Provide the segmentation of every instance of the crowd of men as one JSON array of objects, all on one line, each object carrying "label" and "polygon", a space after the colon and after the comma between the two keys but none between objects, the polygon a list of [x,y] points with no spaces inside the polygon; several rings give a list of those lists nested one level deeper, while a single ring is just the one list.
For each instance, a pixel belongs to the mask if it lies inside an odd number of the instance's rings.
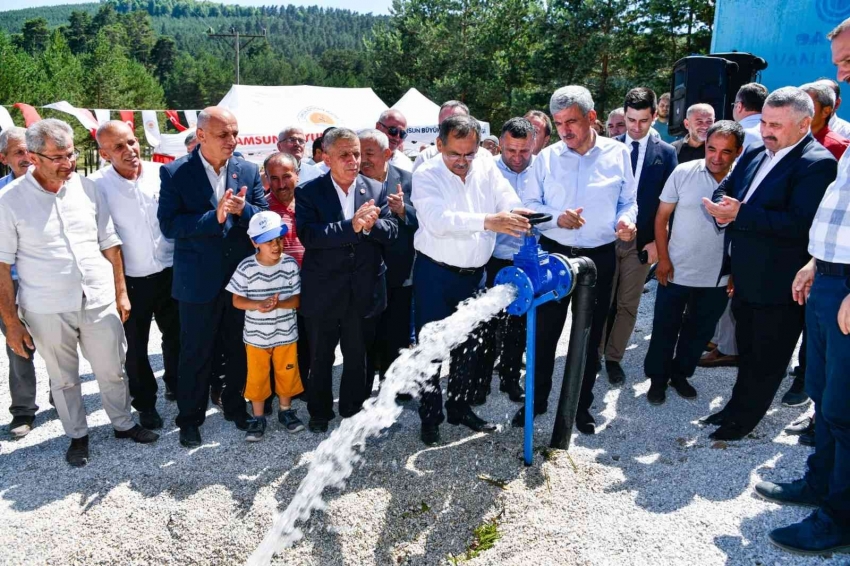
[{"label": "crowd of men", "polygon": [[[336,410],[343,419],[355,415],[399,354],[429,322],[446,318],[465,300],[494,285],[495,274],[511,262],[535,212],[552,216],[539,227],[539,244],[547,252],[592,259],[596,267],[596,296],[575,426],[582,434],[594,434],[593,389],[602,367],[614,387],[629,379],[622,365],[651,266],[658,281],[651,340],[644,362],[649,404],[663,405],[669,387],[688,400],[698,395],[690,380],[697,366],[738,365],[738,375],[726,406],[701,420],[716,441],[742,440],[758,425],[774,399],[804,328],[801,367],[786,397],[791,406],[814,400],[815,418],[793,424],[791,432],[812,434],[814,447],[805,478],[789,483],[760,482],[755,491],[766,499],[818,508],[807,520],[771,533],[771,541],[792,551],[823,552],[850,547],[850,159],[846,155],[850,126],[834,114],[840,103],[839,83],[825,79],[771,92],[754,82],[739,89],[731,120],[716,120],[714,107],[700,102],[687,108],[684,137],[674,141],[669,132],[670,97],[642,87],[632,89],[603,126],[587,88],[567,85],[552,93],[548,115],[536,109],[505,122],[498,137],[485,137],[462,101],[447,101],[439,111],[439,139],[413,162],[402,151],[408,124],[397,109],[380,114],[373,130],[327,129],[306,157],[307,137],[301,127],[285,127],[262,169],[237,154],[238,119],[224,107],[201,111],[189,155],[164,166],[140,160],[140,144],[126,123],[110,120],[96,131],[101,157],[110,164],[87,178],[77,175],[73,129],[52,118],[0,133],[0,158],[12,171],[0,185],[0,315],[10,361],[11,436],[22,437],[33,428],[37,409],[33,355],[37,350],[47,365],[52,403],[71,442],[65,458],[73,467],[87,464],[90,452],[77,349],[90,361],[115,437],[154,443],[164,423],[157,409],[158,386],[147,354],[152,321],[162,333],[164,399],[177,402],[181,446],[200,447],[202,426],[210,401],[251,440],[273,410],[271,396],[246,408],[246,374],[256,370],[246,319],[263,335],[263,319],[245,312],[297,309],[288,320],[292,360],[268,353],[261,369],[263,382],[272,362],[300,370],[311,432],[324,434],[335,417],[332,378],[336,346],[341,348],[343,365]],[[451,352],[445,402],[437,369],[419,396],[422,442],[437,445],[442,421],[487,433],[496,429],[472,410],[486,401],[497,358],[501,390],[520,403],[526,318],[504,314],[484,323]],[[534,415],[547,413],[557,347],[569,310],[569,297],[538,308]],[[235,271],[271,240],[274,256],[291,258],[287,284],[292,296],[242,298],[234,292]],[[830,34],[839,81],[850,82],[850,23],[848,19]],[[280,389],[280,421],[292,433],[304,428]],[[264,276],[241,271],[243,287]],[[517,411],[512,425],[524,426],[524,406]],[[292,396],[303,389],[293,380]]]}]

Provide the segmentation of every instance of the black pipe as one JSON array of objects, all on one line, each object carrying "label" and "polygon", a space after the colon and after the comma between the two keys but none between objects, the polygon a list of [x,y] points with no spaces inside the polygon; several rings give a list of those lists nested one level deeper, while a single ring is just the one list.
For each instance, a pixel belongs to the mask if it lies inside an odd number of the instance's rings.
[{"label": "black pipe", "polygon": [[573,318],[564,375],[550,447],[565,450],[569,448],[573,425],[575,420],[587,356],[587,348],[597,346],[588,344],[596,295],[596,282],[597,274],[594,262],[585,256],[567,260],[572,266],[576,279],[576,283],[572,298],[572,306]]}]

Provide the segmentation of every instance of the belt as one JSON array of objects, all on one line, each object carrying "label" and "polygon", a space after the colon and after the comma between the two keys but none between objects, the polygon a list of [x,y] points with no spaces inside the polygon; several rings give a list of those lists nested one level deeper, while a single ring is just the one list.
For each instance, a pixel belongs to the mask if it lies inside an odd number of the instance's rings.
[{"label": "belt", "polygon": [[453,272],[462,275],[473,275],[482,272],[485,266],[474,268],[463,268],[439,262],[420,252],[417,252],[418,255],[434,264]]},{"label": "belt", "polygon": [[[609,243],[597,247],[585,248],[565,245],[544,236],[541,236],[541,240],[548,240],[553,245],[566,251],[569,256],[576,257],[591,254],[596,254],[608,251],[613,250],[618,240],[615,240]],[[559,254],[564,252],[555,252]]]},{"label": "belt", "polygon": [[819,274],[823,275],[841,277],[850,276],[850,265],[846,264],[832,263],[816,259],[816,269]]}]

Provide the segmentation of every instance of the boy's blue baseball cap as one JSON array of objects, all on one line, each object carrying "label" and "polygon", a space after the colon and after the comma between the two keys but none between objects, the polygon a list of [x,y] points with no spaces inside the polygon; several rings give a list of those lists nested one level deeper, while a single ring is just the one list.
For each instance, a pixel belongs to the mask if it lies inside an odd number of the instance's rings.
[{"label": "boy's blue baseball cap", "polygon": [[264,211],[256,214],[250,219],[248,230],[248,234],[254,242],[258,244],[267,242],[276,238],[284,236],[288,231],[288,227],[282,223],[282,220],[279,214],[269,211]]}]

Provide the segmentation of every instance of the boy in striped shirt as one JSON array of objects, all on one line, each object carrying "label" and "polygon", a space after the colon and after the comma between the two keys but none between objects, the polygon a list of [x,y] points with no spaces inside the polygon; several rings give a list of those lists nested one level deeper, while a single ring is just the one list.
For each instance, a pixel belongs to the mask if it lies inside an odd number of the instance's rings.
[{"label": "boy in striped shirt", "polygon": [[296,312],[300,302],[300,279],[298,265],[294,258],[284,254],[281,238],[288,231],[278,214],[266,211],[254,215],[249,224],[248,233],[257,252],[240,263],[226,288],[232,293],[234,307],[246,311],[243,338],[246,345],[247,363],[247,379],[244,395],[252,404],[253,416],[246,434],[246,441],[258,441],[262,439],[267,425],[264,413],[264,400],[272,395],[269,376],[272,367],[274,371],[275,390],[280,403],[278,419],[291,434],[305,429],[291,405],[291,398],[303,391],[297,360],[297,344],[298,336]]}]

